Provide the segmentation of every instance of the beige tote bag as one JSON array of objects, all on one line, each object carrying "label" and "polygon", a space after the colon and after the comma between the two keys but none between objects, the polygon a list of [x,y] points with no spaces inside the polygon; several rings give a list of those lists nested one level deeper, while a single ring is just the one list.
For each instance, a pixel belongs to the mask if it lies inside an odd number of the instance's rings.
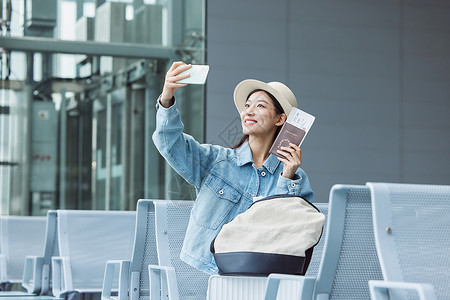
[{"label": "beige tote bag", "polygon": [[325,216],[313,205],[301,197],[289,195],[279,195],[263,198],[253,203],[248,210],[240,214],[234,219],[223,227],[211,244],[211,251],[214,255],[220,274],[225,275],[241,275],[266,276],[271,273],[278,273],[304,275],[309,264],[314,246],[318,243],[322,233]]}]

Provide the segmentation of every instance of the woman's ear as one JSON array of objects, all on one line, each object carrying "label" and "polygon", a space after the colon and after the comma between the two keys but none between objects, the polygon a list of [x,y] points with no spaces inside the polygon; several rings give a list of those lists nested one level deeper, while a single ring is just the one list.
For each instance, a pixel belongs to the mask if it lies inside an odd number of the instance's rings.
[{"label": "woman's ear", "polygon": [[283,113],[279,115],[278,118],[277,122],[274,124],[277,126],[282,126],[285,122],[287,118],[286,114],[284,113]]}]

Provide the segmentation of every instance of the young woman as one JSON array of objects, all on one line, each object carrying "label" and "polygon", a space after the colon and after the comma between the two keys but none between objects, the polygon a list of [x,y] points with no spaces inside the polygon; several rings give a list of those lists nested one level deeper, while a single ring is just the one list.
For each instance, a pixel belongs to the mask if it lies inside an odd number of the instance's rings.
[{"label": "young woman", "polygon": [[200,144],[191,136],[183,133],[183,124],[175,104],[174,94],[177,89],[186,85],[176,82],[190,75],[179,75],[179,73],[192,67],[182,62],[174,62],[166,74],[163,91],[157,102],[157,119],[156,130],[153,135],[153,141],[161,154],[177,173],[196,188],[197,197],[191,216],[180,257],[187,263],[211,275],[218,272],[209,244],[217,235],[223,225],[231,221],[237,215],[248,209],[256,197],[284,194],[298,195],[312,202],[313,195],[307,175],[300,167],[301,161],[301,149],[296,145],[292,144],[279,151],[285,158],[269,154],[269,150],[278,132],[292,109],[297,103],[294,95],[288,87],[278,82],[265,83],[257,80],[245,80],[238,84],[234,92],[235,105],[240,113],[244,137],[237,147],[231,149],[214,145]]}]

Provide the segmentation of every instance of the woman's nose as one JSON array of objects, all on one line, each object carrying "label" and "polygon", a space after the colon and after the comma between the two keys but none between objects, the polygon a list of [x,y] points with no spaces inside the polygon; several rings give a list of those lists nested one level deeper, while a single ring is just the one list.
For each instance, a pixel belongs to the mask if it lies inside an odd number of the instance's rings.
[{"label": "woman's nose", "polygon": [[245,109],[246,114],[254,115],[252,114],[254,114],[254,110],[253,106],[249,106],[246,108]]}]

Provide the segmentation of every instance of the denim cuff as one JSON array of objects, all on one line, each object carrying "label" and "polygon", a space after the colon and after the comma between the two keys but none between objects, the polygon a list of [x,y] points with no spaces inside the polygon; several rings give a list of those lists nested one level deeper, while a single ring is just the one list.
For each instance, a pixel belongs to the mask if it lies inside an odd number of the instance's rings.
[{"label": "denim cuff", "polygon": [[297,174],[295,174],[293,179],[289,179],[284,177],[281,175],[279,176],[277,184],[277,194],[282,194],[299,195],[301,190],[301,183],[302,177]]},{"label": "denim cuff", "polygon": [[176,104],[175,106],[176,101],[174,96],[172,97],[173,103],[170,107],[167,108],[161,105],[160,100],[161,96],[159,96],[156,102],[156,104],[157,114],[158,114],[164,117],[169,117],[176,113]]}]

